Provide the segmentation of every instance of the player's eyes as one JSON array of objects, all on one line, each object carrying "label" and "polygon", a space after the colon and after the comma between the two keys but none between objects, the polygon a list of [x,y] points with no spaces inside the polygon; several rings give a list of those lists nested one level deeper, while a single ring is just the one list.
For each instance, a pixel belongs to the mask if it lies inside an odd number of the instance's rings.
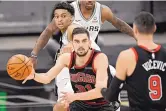
[{"label": "player's eyes", "polygon": [[53,16],[57,19],[59,17],[57,16]]},{"label": "player's eyes", "polygon": [[62,18],[65,18],[66,16],[67,15],[62,15]]},{"label": "player's eyes", "polygon": [[78,44],[80,42],[78,41],[73,41]]},{"label": "player's eyes", "polygon": [[84,43],[85,43],[88,41],[86,40],[81,41]]}]

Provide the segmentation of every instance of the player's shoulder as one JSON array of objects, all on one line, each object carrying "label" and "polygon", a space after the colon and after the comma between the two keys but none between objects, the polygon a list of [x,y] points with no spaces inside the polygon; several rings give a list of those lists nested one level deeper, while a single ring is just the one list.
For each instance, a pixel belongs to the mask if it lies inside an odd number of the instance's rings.
[{"label": "player's shoulder", "polygon": [[107,5],[101,4],[101,7],[104,9],[108,9],[109,7]]},{"label": "player's shoulder", "polygon": [[71,26],[76,27],[82,27],[82,26],[79,22],[73,21],[71,25]]},{"label": "player's shoulder", "polygon": [[71,55],[71,53],[64,53],[60,55],[57,60],[59,62],[57,63],[63,64],[68,67],[70,63]]},{"label": "player's shoulder", "polygon": [[132,48],[129,48],[129,49],[121,51],[119,55],[120,58],[126,60],[133,59],[135,55],[134,50],[133,52]]},{"label": "player's shoulder", "polygon": [[111,10],[107,5],[101,4],[102,13],[103,12],[109,12]]},{"label": "player's shoulder", "polygon": [[66,63],[69,59],[70,61],[71,55],[71,53],[65,53],[61,54],[58,58],[59,61],[64,62]]},{"label": "player's shoulder", "polygon": [[76,22],[72,22],[68,27],[69,30],[72,29],[79,27],[82,27],[80,23]]},{"label": "player's shoulder", "polygon": [[108,56],[104,53],[99,51],[97,54],[97,57],[106,57]]},{"label": "player's shoulder", "polygon": [[74,29],[78,27],[83,27],[81,25],[74,22],[70,24],[67,29],[67,32],[71,34]]},{"label": "player's shoulder", "polygon": [[101,5],[101,15],[104,20],[106,19],[106,21],[108,17],[112,16],[113,12],[112,11],[109,7],[105,5]]},{"label": "player's shoulder", "polygon": [[93,60],[93,64],[95,69],[101,68],[106,66],[106,68],[109,64],[108,58],[107,55],[101,52],[99,52],[94,56]]},{"label": "player's shoulder", "polygon": [[95,61],[101,61],[109,59],[108,58],[106,54],[102,52],[98,52],[95,56],[95,58],[94,56]]},{"label": "player's shoulder", "polygon": [[60,55],[61,58],[66,59],[70,58],[71,57],[71,53],[62,53],[64,54]]}]

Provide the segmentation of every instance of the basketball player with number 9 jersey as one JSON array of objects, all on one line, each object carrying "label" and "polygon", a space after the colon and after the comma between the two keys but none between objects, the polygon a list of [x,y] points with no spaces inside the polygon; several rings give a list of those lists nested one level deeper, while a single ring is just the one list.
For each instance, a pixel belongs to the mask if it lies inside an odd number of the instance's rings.
[{"label": "basketball player with number 9 jersey", "polygon": [[133,28],[135,34],[138,41],[137,42],[137,46],[131,48],[127,50],[121,52],[117,60],[116,67],[116,72],[117,72],[108,89],[103,88],[101,92],[105,98],[109,100],[109,101],[113,101],[116,100],[118,95],[117,92],[121,92],[120,91],[122,87],[121,86],[125,83],[127,84],[127,88],[130,108],[130,111],[165,111],[166,109],[166,55],[166,49],[162,46],[153,42],[153,35],[156,30],[156,27],[153,15],[147,12],[142,12],[136,16],[134,21]]}]

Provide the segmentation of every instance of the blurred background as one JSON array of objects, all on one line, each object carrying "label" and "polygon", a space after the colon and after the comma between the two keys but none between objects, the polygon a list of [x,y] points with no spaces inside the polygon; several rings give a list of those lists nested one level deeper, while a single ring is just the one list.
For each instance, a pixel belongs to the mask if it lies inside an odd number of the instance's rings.
[{"label": "blurred background", "polygon": [[[54,6],[58,1],[0,1],[0,111],[46,111],[52,111],[52,106],[56,101],[56,97],[54,93],[54,81],[50,84],[46,85],[40,84],[33,81],[29,81],[22,86],[21,81],[15,81],[9,77],[6,71],[6,63],[10,57],[16,54],[23,54],[29,56],[34,46],[36,41],[40,34],[45,28],[52,19],[52,10]],[[166,47],[166,13],[166,1],[98,1],[102,4],[109,6],[115,15],[126,22],[132,26],[133,21],[135,16],[141,11],[147,11],[151,12],[154,16],[157,24],[157,31],[154,38],[156,42],[165,46]],[[110,24],[106,22],[103,25],[99,35],[99,43],[103,52],[107,54],[109,58],[110,64],[114,66],[118,55],[120,51],[128,48],[135,45],[135,40],[127,35],[121,33]],[[44,48],[39,54],[38,59],[37,72],[45,72],[53,66],[52,60],[50,56]],[[123,106],[128,106],[127,95],[126,91],[124,89],[121,93],[122,103]]]}]

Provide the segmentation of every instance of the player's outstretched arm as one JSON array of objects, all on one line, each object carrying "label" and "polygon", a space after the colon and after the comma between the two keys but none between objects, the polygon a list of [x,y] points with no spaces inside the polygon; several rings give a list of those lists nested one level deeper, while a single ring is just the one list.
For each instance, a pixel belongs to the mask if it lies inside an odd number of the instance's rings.
[{"label": "player's outstretched arm", "polygon": [[108,73],[107,74],[108,63],[108,59],[106,55],[102,53],[101,53],[97,55],[94,60],[94,67],[96,71],[96,81],[95,88],[86,92],[80,93],[75,93],[76,100],[90,100],[98,98],[101,98],[102,96],[100,92],[102,87],[105,87],[106,89],[107,85]]},{"label": "player's outstretched arm", "polygon": [[55,24],[54,19],[48,24],[48,25],[45,29],[41,34],[37,40],[35,45],[32,51],[33,54],[38,55],[39,51],[44,48],[44,47],[47,43],[49,39],[53,34],[54,32],[58,32],[59,31]]},{"label": "player's outstretched arm", "polygon": [[24,83],[28,80],[34,79],[36,81],[40,83],[47,84],[51,82],[51,79],[52,81],[55,77],[56,79],[56,77],[64,67],[68,67],[70,62],[70,55],[72,54],[68,53],[65,53],[58,57],[56,64],[46,73],[35,73],[34,69],[31,74],[29,74],[31,75],[27,77],[23,82]]},{"label": "player's outstretched arm", "polygon": [[58,32],[59,30],[56,26],[54,22],[54,20],[52,20],[52,21],[45,29],[41,34],[37,40],[35,45],[31,53],[32,57],[31,60],[35,66],[35,56],[37,56],[40,50],[43,49],[48,42],[49,38],[53,35],[54,32]]},{"label": "player's outstretched arm", "polygon": [[118,29],[120,31],[127,34],[132,37],[136,40],[135,36],[134,35],[133,29],[125,22],[117,17],[113,14],[110,8],[104,5],[102,5],[102,22],[107,21],[111,23],[112,23],[112,25]]},{"label": "player's outstretched arm", "polygon": [[124,52],[121,52],[117,60],[116,65],[116,74],[111,83],[108,89],[106,88],[102,88],[101,92],[104,98],[109,101],[111,102],[116,101],[118,101],[119,92],[120,92],[123,86],[123,84],[126,78],[127,74],[127,69],[128,65],[126,64],[130,64],[128,53],[127,51],[122,51]]}]

